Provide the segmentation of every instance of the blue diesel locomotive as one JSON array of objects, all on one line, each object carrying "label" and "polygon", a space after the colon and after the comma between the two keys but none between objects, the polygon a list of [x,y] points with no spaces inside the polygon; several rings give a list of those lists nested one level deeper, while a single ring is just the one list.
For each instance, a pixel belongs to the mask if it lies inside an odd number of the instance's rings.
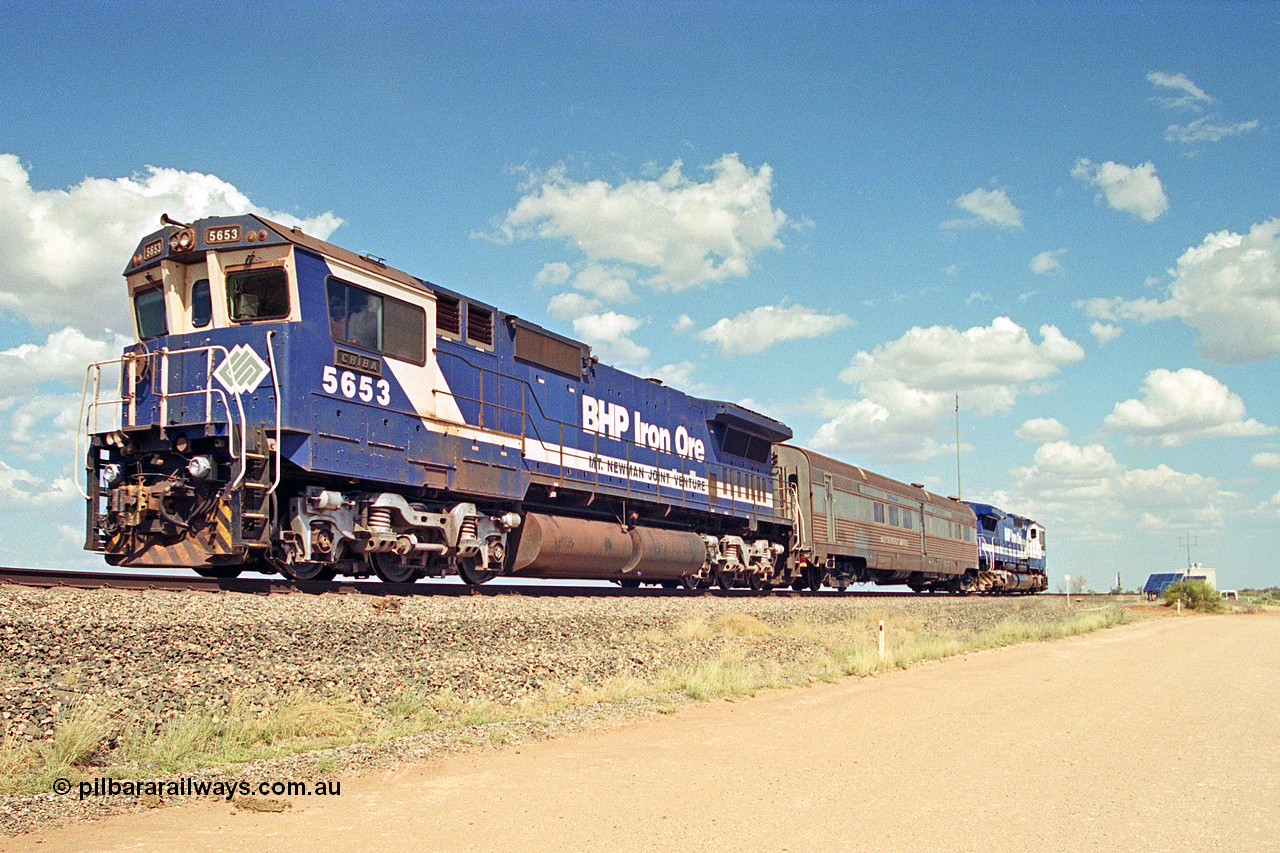
[{"label": "blue diesel locomotive", "polygon": [[625,584],[786,583],[789,523],[775,512],[771,470],[771,446],[792,436],[783,424],[730,403],[698,399],[596,362],[588,347],[481,303],[255,215],[177,223],[163,218],[163,229],[143,239],[125,271],[138,342],[116,360],[89,368],[84,415],[88,445],[87,548],[127,567],[190,567],[206,575],[233,576],[245,569],[282,573],[298,580],[370,575],[398,583],[455,572],[475,584],[497,575],[611,579]]},{"label": "blue diesel locomotive", "polygon": [[[110,565],[138,568],[191,568],[207,576],[231,577],[250,569],[307,581],[374,574],[390,583],[455,574],[473,585],[503,576],[608,580],[627,585],[846,587],[851,582],[905,583],[918,590],[1004,591],[1011,578],[1020,591],[1029,570],[981,557],[978,520],[968,506],[783,443],[793,436],[785,424],[729,402],[700,399],[599,363],[588,346],[462,295],[256,215],[177,222],[163,217],[161,230],[143,239],[125,270],[137,344],[87,370],[81,416],[87,465],[87,549],[101,553]],[[1043,529],[1037,526],[1039,557],[1043,574]]]},{"label": "blue diesel locomotive", "polygon": [[1045,530],[1043,526],[1027,518],[981,503],[969,503],[979,522],[979,569],[975,591],[1031,593],[1043,591],[1048,587],[1046,556]]}]

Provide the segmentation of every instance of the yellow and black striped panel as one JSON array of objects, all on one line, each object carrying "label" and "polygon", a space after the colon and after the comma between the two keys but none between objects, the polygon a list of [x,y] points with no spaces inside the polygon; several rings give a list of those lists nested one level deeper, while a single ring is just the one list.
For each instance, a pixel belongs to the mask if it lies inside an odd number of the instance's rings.
[{"label": "yellow and black striped panel", "polygon": [[107,545],[107,553],[122,556],[120,566],[146,568],[199,568],[215,564],[210,557],[238,554],[233,544],[232,509],[228,500],[220,499],[216,504],[208,524],[177,539],[167,538],[163,540],[157,538],[136,543],[135,547],[130,548],[130,538],[122,533],[113,534]]},{"label": "yellow and black striped panel", "polygon": [[208,551],[212,554],[230,554],[235,553],[233,542],[233,512],[229,497],[223,497],[218,500],[213,512],[212,522],[205,530]]}]

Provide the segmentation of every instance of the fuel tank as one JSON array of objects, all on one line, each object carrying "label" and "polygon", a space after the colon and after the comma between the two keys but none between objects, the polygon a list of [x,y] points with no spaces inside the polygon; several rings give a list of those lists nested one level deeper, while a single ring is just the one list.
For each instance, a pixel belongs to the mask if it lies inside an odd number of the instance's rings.
[{"label": "fuel tank", "polygon": [[650,580],[672,580],[697,573],[706,561],[707,547],[702,538],[694,533],[638,527],[625,528],[615,523],[529,513],[524,519],[520,541],[511,571],[513,575],[525,577],[613,580],[637,579]]}]

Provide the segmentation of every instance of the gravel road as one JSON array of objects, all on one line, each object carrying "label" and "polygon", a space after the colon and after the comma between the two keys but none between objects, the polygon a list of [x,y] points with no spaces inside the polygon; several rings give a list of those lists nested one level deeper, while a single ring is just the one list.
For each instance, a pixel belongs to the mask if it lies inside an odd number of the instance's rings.
[{"label": "gravel road", "polygon": [[1280,656],[1280,613],[1152,620],[1072,639],[966,655],[881,676],[764,694],[750,700],[689,705],[670,716],[546,742],[390,768],[384,773],[343,781],[341,797],[299,800],[282,813],[251,812],[214,801],[0,840],[2,851],[93,850],[286,851],[314,849],[415,850],[637,850],[1116,851],[1265,851],[1280,848]]}]

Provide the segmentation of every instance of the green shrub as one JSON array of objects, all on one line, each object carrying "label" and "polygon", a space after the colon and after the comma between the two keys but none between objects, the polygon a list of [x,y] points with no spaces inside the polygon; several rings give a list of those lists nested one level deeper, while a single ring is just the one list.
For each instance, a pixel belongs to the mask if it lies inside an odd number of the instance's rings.
[{"label": "green shrub", "polygon": [[1164,604],[1171,607],[1181,602],[1182,606],[1199,612],[1212,613],[1222,612],[1226,607],[1218,591],[1203,580],[1189,580],[1174,583],[1167,587],[1164,594]]}]

